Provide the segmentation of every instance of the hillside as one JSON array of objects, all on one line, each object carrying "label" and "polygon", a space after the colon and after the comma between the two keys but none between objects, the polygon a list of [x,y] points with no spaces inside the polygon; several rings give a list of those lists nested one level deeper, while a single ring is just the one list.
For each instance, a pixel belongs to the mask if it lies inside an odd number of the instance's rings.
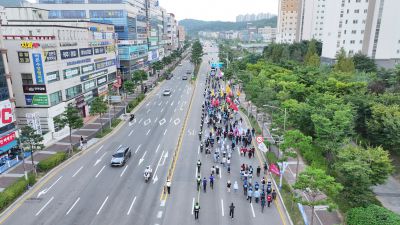
[{"label": "hillside", "polygon": [[[197,32],[202,31],[220,31],[237,30],[241,30],[246,28],[248,22],[234,22],[212,21],[206,21],[190,19],[185,19],[180,21],[179,20],[179,25],[181,25],[185,27],[186,32],[190,35],[197,34]],[[270,19],[259,20],[250,22],[254,25],[258,27],[262,27],[267,26],[276,27],[277,21],[277,17],[274,17]]]}]

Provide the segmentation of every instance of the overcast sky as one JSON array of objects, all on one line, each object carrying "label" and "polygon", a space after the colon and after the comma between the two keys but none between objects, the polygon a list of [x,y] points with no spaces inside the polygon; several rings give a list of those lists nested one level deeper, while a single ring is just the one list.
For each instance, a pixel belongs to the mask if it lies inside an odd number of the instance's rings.
[{"label": "overcast sky", "polygon": [[187,19],[187,18],[205,20],[235,21],[237,15],[241,14],[252,13],[265,13],[269,12],[277,15],[278,7],[278,0],[159,0],[161,6],[165,8],[169,12],[174,13],[178,20]]},{"label": "overcast sky", "polygon": [[[235,21],[237,15],[241,14],[264,13],[270,13],[277,14],[278,8],[278,0],[159,0],[160,5],[168,11],[174,13],[177,19],[180,20],[189,18],[191,19],[208,20]],[[27,0],[31,2],[35,2],[35,0]]]}]

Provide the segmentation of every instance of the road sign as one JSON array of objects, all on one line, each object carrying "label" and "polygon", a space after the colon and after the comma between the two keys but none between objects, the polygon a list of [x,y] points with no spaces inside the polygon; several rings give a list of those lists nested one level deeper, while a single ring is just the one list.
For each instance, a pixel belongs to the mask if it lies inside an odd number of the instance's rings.
[{"label": "road sign", "polygon": [[264,142],[264,138],[261,136],[257,136],[256,139],[257,143],[260,144]]}]

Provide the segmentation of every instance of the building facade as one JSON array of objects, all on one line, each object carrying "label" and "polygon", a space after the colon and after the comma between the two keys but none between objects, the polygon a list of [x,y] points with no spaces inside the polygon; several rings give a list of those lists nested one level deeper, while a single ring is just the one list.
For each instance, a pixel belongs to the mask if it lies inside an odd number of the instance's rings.
[{"label": "building facade", "polygon": [[[10,72],[12,76],[12,87],[15,92],[16,116],[19,126],[29,125],[35,128],[38,133],[42,133],[44,138],[44,144],[53,139],[59,139],[68,134],[68,128],[58,127],[54,124],[54,118],[61,115],[69,104],[78,109],[82,117],[89,117],[90,104],[94,97],[107,95],[109,89],[113,88],[119,82],[117,78],[116,37],[113,25],[104,24],[85,21],[68,21],[44,20],[40,21],[26,20],[12,20],[8,19],[7,23],[2,25],[3,40],[10,63]],[[7,9],[11,11],[17,11],[21,8]]]},{"label": "building facade", "polygon": [[296,41],[297,31],[298,25],[297,27],[298,21],[299,11],[301,3],[301,0],[280,0],[279,2],[278,15],[277,30],[278,28],[277,37],[277,42],[280,43],[292,43]]},{"label": "building facade", "polygon": [[185,45],[184,44],[186,37],[185,30],[183,26],[178,26],[178,36],[179,44],[179,48],[181,48]]},{"label": "building facade", "polygon": [[269,43],[274,42],[275,42],[277,33],[277,30],[278,29],[267,26],[266,27],[258,28],[258,34],[262,36],[263,42]]},{"label": "building facade", "polygon": [[173,52],[171,51],[177,50],[179,46],[178,31],[178,26],[177,21],[174,14],[172,13],[167,13],[166,18],[166,35],[167,39],[166,46],[167,55],[171,54]]}]

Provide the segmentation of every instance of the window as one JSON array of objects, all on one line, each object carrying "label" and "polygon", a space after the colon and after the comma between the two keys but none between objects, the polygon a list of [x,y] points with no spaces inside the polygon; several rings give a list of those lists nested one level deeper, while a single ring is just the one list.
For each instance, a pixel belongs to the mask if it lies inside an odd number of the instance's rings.
[{"label": "window", "polygon": [[29,52],[18,52],[18,58],[20,63],[30,63]]},{"label": "window", "polygon": [[354,13],[359,13],[359,9],[355,10],[354,9]]},{"label": "window", "polygon": [[356,30],[352,30],[352,34],[356,34]]},{"label": "window", "polygon": [[82,19],[86,18],[86,11],[84,10],[50,10],[49,13],[49,19]]},{"label": "window", "polygon": [[89,11],[90,15],[90,18],[123,18],[124,16],[123,10],[91,10]]},{"label": "window", "polygon": [[72,87],[65,90],[66,92],[66,97],[68,100],[75,97],[76,96],[82,93],[82,87],[81,85],[77,85],[77,86]]},{"label": "window", "polygon": [[[57,132],[63,129],[65,127],[62,127],[58,126],[55,122],[54,124],[54,131]],[[53,121],[56,120],[62,116],[60,115],[53,117]]]},{"label": "window", "polygon": [[97,4],[101,4],[116,3],[122,3],[122,0],[89,0],[89,3]]},{"label": "window", "polygon": [[54,72],[50,72],[46,74],[47,81],[48,83],[52,83],[60,80],[59,71],[52,71]]},{"label": "window", "polygon": [[64,78],[65,79],[67,79],[80,75],[80,67],[74,67],[76,68],[71,68],[63,70]]},{"label": "window", "polygon": [[350,42],[351,44],[355,44],[355,40],[351,40]]},{"label": "window", "polygon": [[26,85],[27,84],[33,84],[33,80],[32,75],[31,73],[22,73],[21,76],[22,80],[22,84]]},{"label": "window", "polygon": [[57,92],[52,93],[49,95],[50,99],[50,103],[52,107],[53,106],[59,104],[61,101],[62,103],[62,95],[61,91],[57,91]]},{"label": "window", "polygon": [[353,24],[358,24],[358,20],[353,20]]},{"label": "window", "polygon": [[366,9],[364,9],[364,13],[367,13],[368,10]]}]

